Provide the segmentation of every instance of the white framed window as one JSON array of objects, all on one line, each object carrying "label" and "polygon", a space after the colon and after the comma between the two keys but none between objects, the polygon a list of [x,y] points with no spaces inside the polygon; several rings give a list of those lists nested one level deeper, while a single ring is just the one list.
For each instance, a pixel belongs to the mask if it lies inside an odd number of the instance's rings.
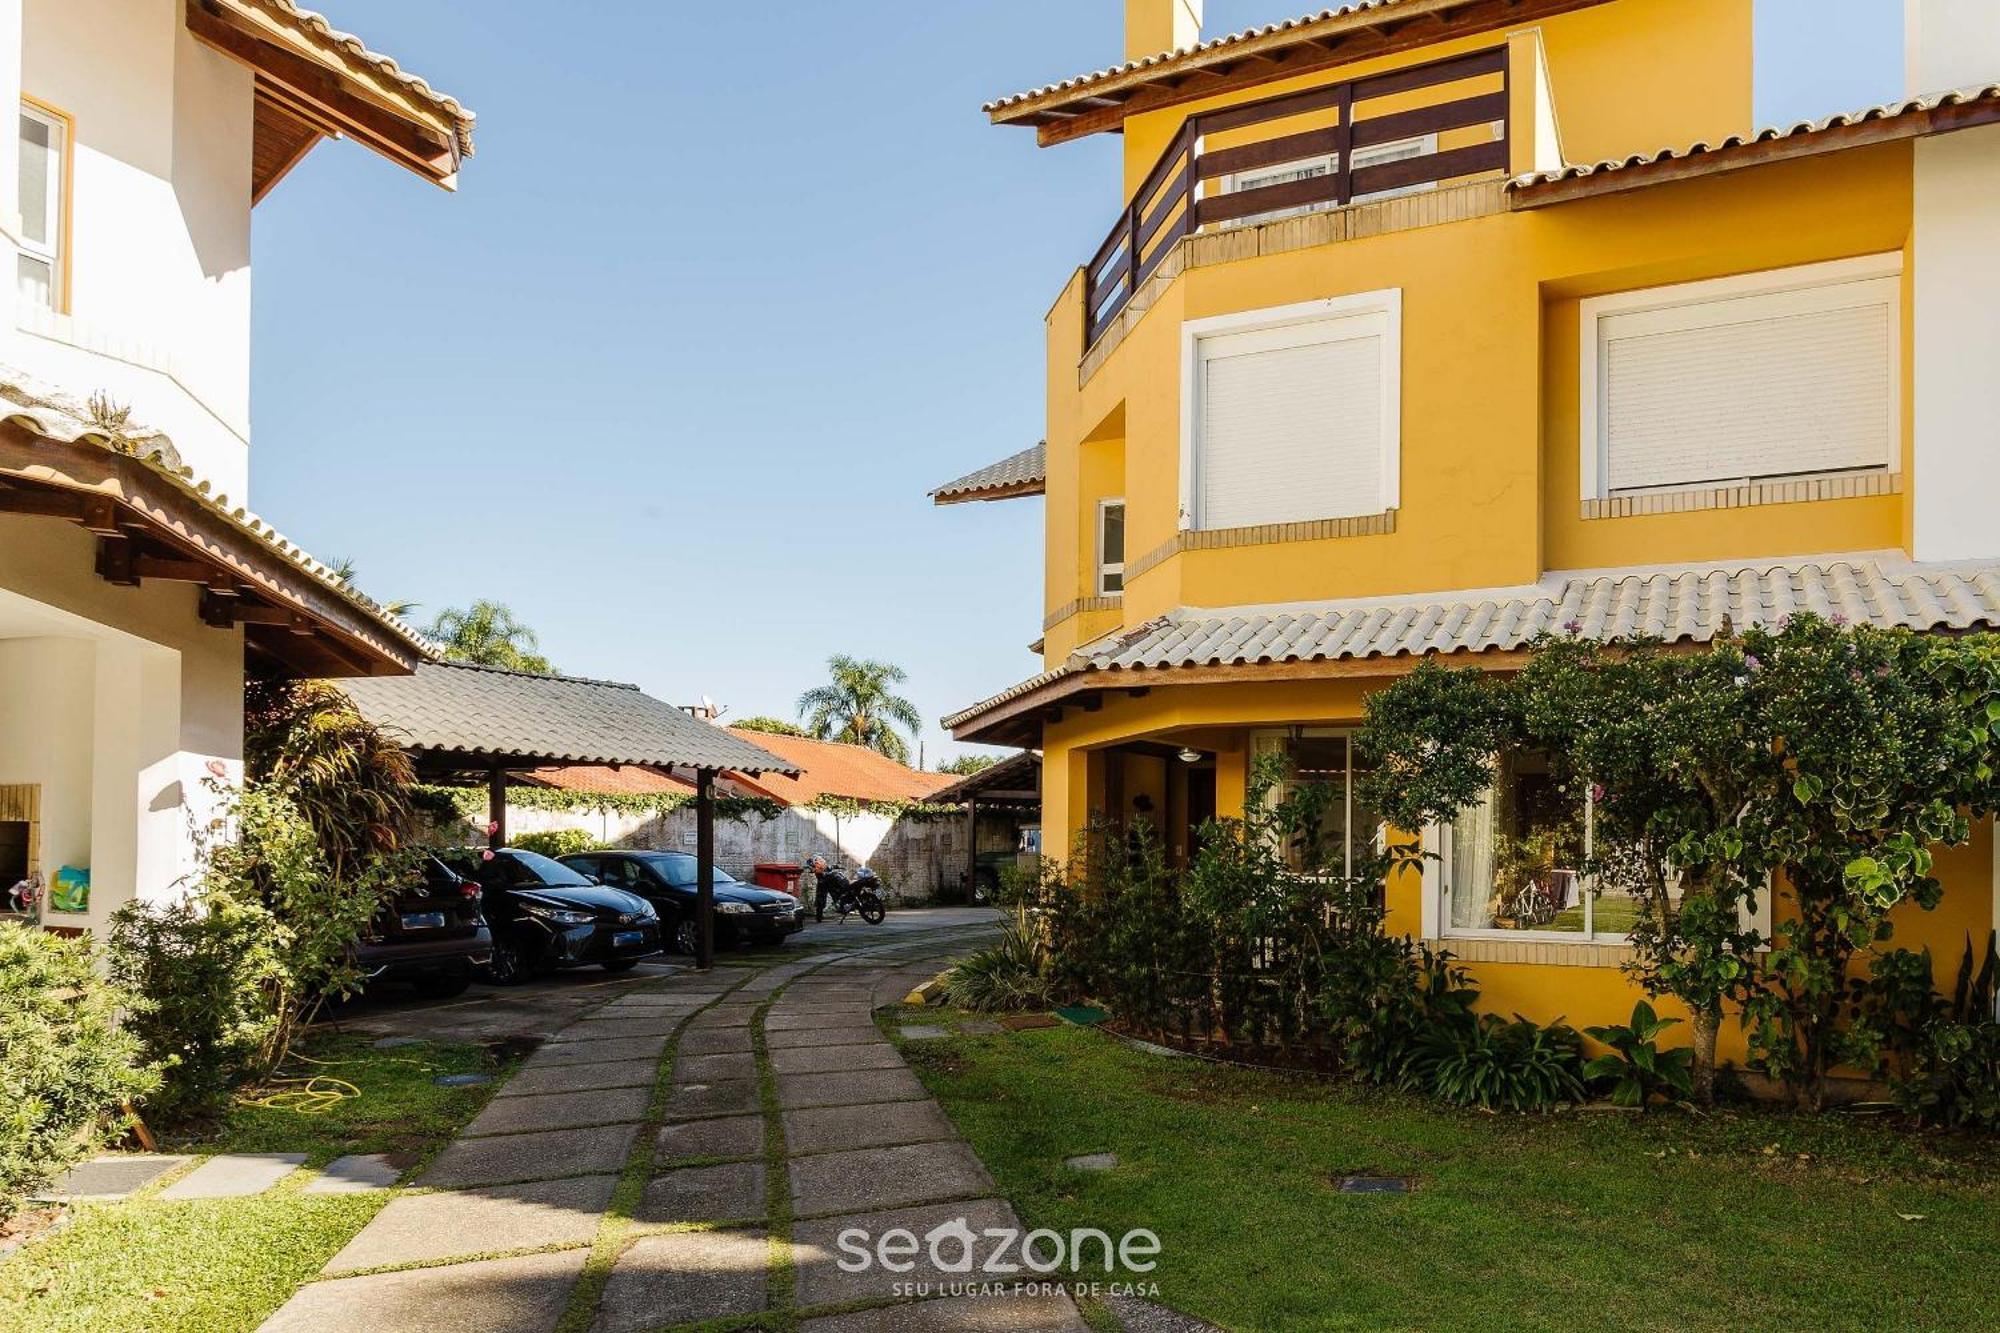
[{"label": "white framed window", "polygon": [[1352,728],[1297,726],[1283,729],[1252,731],[1249,748],[1253,769],[1276,759],[1285,774],[1266,799],[1274,809],[1302,785],[1315,784],[1326,786],[1329,796],[1317,828],[1299,831],[1284,850],[1289,867],[1299,873],[1328,869],[1347,876],[1356,872],[1356,860],[1382,848],[1382,821],[1358,799],[1354,785],[1365,768],[1354,746]]},{"label": "white framed window", "polygon": [[[1583,871],[1594,851],[1595,806],[1589,791],[1568,790],[1554,778],[1546,755],[1519,753],[1501,757],[1495,764],[1495,781],[1481,802],[1431,831],[1425,842],[1437,856],[1427,876],[1429,938],[1530,940],[1622,946],[1647,906],[1646,899],[1629,888],[1589,876]],[[1755,910],[1743,912],[1743,926],[1770,938],[1772,897],[1768,889],[1756,895]]]},{"label": "white framed window", "polygon": [[1122,595],[1124,582],[1125,542],[1125,501],[1121,498],[1110,498],[1098,501],[1096,529],[1096,596]]},{"label": "white framed window", "polygon": [[1580,302],[1580,429],[1582,498],[1899,469],[1901,453],[1901,255],[1886,254],[1593,298]]},{"label": "white framed window", "polygon": [[1401,290],[1390,289],[1281,308],[1190,322],[1183,326],[1181,527],[1210,529],[1376,515],[1399,505]]},{"label": "white framed window", "polygon": [[[1337,170],[1339,154],[1329,153],[1223,175],[1220,189],[1224,195],[1331,175]],[[1352,166],[1357,170],[1426,155],[1436,151],[1436,134],[1428,134],[1407,139],[1355,148],[1352,152]],[[1265,212],[1231,220],[1223,225],[1238,226],[1265,223],[1338,206],[1336,199]],[[1422,182],[1353,196],[1351,203],[1370,202],[1434,189],[1437,182]]]},{"label": "white framed window", "polygon": [[21,298],[60,312],[66,306],[66,212],[68,200],[71,127],[67,118],[38,104],[24,101],[19,108],[19,148],[18,193],[22,217],[21,243],[17,261],[17,285]]}]

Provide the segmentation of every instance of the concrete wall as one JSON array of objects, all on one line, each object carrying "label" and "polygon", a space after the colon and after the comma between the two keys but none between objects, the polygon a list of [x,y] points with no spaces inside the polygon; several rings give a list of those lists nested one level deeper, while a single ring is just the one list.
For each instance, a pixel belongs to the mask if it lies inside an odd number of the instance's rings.
[{"label": "concrete wall", "polygon": [[[31,302],[0,300],[0,358],[81,399],[101,391],[141,423],[169,434],[189,465],[239,504],[247,498],[250,330],[250,185],[253,83],[251,72],[193,41],[184,28],[181,0],[0,0],[0,96],[11,105],[25,94],[62,111],[74,122],[73,185],[68,204],[70,302],[67,312],[52,312]],[[17,145],[10,131],[0,172],[0,226],[11,249],[19,224]],[[13,255],[2,254],[12,292]]]},{"label": "concrete wall", "polygon": [[221,802],[209,764],[219,764],[224,786],[241,780],[243,659],[242,631],[207,628],[196,616],[193,586],[152,584],[136,589],[114,587],[95,577],[90,535],[58,520],[0,516],[0,783],[31,783],[41,788],[43,872],[48,879],[65,863],[92,871],[90,912],[46,917],[50,925],[100,928],[113,910],[135,897],[156,901],[177,894],[196,866],[195,830],[212,821]]}]

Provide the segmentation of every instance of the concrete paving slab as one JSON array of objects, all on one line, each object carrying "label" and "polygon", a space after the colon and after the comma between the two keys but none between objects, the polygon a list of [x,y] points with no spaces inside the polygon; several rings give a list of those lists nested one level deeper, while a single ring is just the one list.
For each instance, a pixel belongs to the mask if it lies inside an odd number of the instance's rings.
[{"label": "concrete paving slab", "polygon": [[998,1035],[1006,1030],[996,1021],[985,1019],[967,1019],[959,1023],[958,1030],[961,1035],[977,1036]]},{"label": "concrete paving slab", "polygon": [[692,1029],[683,1033],[676,1048],[679,1055],[749,1052],[753,1049],[749,1027],[741,1027],[710,1029]]},{"label": "concrete paving slab", "polygon": [[263,1193],[307,1161],[305,1153],[266,1153],[262,1154],[223,1154],[212,1157],[163,1191],[159,1197],[171,1201],[239,1197]]},{"label": "concrete paving slab", "polygon": [[[1008,1203],[991,1198],[806,1220],[793,1224],[792,1235],[796,1278],[795,1301],[801,1308],[863,1299],[892,1297],[898,1283],[976,1282],[982,1278],[976,1266],[995,1253],[999,1242],[983,1238],[985,1229],[1018,1228],[1020,1224]],[[896,1275],[875,1264],[861,1272],[844,1272],[839,1265],[852,1257],[838,1246],[838,1237],[850,1227],[866,1234],[865,1249],[891,1229],[907,1229],[923,1243],[914,1270]],[[974,1235],[973,1273],[949,1273],[931,1261],[927,1234],[942,1225],[957,1233],[960,1223]],[[939,1257],[947,1264],[960,1263],[962,1243],[941,1237]],[[1005,1260],[1018,1263],[1018,1253],[1002,1256]]]},{"label": "concrete paving slab", "polygon": [[548,1130],[561,1130],[584,1125],[634,1123],[644,1118],[653,1091],[650,1087],[641,1086],[494,1099],[460,1134],[465,1138]]},{"label": "concrete paving slab", "polygon": [[588,1254],[587,1248],[569,1251],[312,1283],[304,1287],[262,1328],[262,1333],[322,1333],[342,1329],[364,1329],[371,1333],[548,1333],[561,1318]]},{"label": "concrete paving slab", "polygon": [[953,1297],[807,1320],[800,1327],[802,1333],[1085,1333],[1089,1326],[1083,1321],[1070,1297],[1063,1293],[1025,1293]]},{"label": "concrete paving slab", "polygon": [[787,1165],[794,1212],[803,1217],[884,1209],[989,1192],[994,1189],[992,1179],[971,1148],[962,1142],[934,1142],[804,1156],[791,1159]]},{"label": "concrete paving slab", "polygon": [[750,1004],[735,1005],[719,1005],[703,1010],[690,1020],[690,1027],[698,1029],[710,1029],[749,1026],[759,1006]]},{"label": "concrete paving slab", "polygon": [[870,1043],[835,1046],[791,1047],[770,1051],[771,1066],[776,1073],[805,1073],[879,1069],[905,1067],[902,1058],[885,1040]]},{"label": "concrete paving slab", "polygon": [[693,1010],[712,1002],[709,996],[692,995],[674,991],[653,991],[636,993],[618,998],[595,1012],[602,1016],[646,1015],[665,1009]]},{"label": "concrete paving slab", "polygon": [[1087,1172],[1102,1172],[1114,1169],[1118,1163],[1117,1155],[1107,1152],[1073,1156],[1065,1158],[1063,1164],[1068,1169]]},{"label": "concrete paving slab", "polygon": [[401,1196],[391,1201],[321,1271],[330,1274],[393,1265],[442,1260],[479,1253],[586,1242],[594,1239],[619,1179],[608,1174],[529,1184]]},{"label": "concrete paving slab", "polygon": [[415,1181],[418,1185],[450,1189],[568,1176],[617,1172],[622,1169],[639,1128],[636,1124],[459,1140],[448,1146]]},{"label": "concrete paving slab", "polygon": [[666,1171],[648,1183],[633,1215],[643,1225],[758,1220],[768,1213],[765,1164],[757,1161],[726,1164],[677,1168]]},{"label": "concrete paving slab", "polygon": [[639,1333],[643,1330],[760,1312],[768,1307],[768,1238],[763,1230],[723,1230],[642,1237],[617,1258],[604,1288],[593,1333]]},{"label": "concrete paving slab", "polygon": [[[882,1040],[882,1033],[871,1024],[849,1024],[844,1025],[792,1030],[773,1030],[766,1027],[766,1047],[771,1050],[801,1047],[826,1047],[874,1043]],[[681,1049],[686,1049],[685,1039]]]},{"label": "concrete paving slab", "polygon": [[762,1155],[765,1144],[765,1125],[762,1115],[742,1115],[688,1121],[667,1125],[660,1130],[656,1144],[655,1162],[667,1163],[678,1159],[716,1157],[750,1157]]},{"label": "concrete paving slab", "polygon": [[946,1038],[951,1034],[942,1026],[918,1024],[901,1025],[898,1032],[905,1040],[933,1040]]},{"label": "concrete paving slab", "polygon": [[668,1043],[668,1035],[662,1034],[656,1036],[556,1042],[544,1046],[524,1062],[523,1069],[540,1068],[558,1065],[649,1059],[658,1059]]},{"label": "concrete paving slab", "polygon": [[316,1195],[376,1192],[392,1187],[400,1177],[409,1159],[397,1154],[345,1155],[328,1164],[317,1177],[306,1185],[304,1193]]},{"label": "concrete paving slab", "polygon": [[79,1164],[68,1171],[37,1196],[52,1201],[116,1200],[125,1198],[162,1176],[192,1161],[191,1155],[147,1154],[107,1154]]},{"label": "concrete paving slab", "polygon": [[797,1109],[781,1114],[787,1154],[800,1155],[955,1139],[958,1135],[955,1127],[934,1100]]},{"label": "concrete paving slab", "polygon": [[928,1095],[914,1074],[906,1068],[827,1073],[779,1074],[776,1079],[779,1106],[788,1109],[802,1107],[920,1099]]},{"label": "concrete paving slab", "polygon": [[622,1087],[651,1087],[658,1077],[658,1060],[646,1059],[565,1065],[553,1065],[521,1070],[506,1082],[495,1095],[497,1099]]},{"label": "concrete paving slab", "polygon": [[756,1060],[752,1053],[746,1051],[727,1053],[683,1053],[678,1055],[674,1070],[676,1082],[701,1082],[728,1079],[755,1079],[758,1075]]},{"label": "concrete paving slab", "polygon": [[683,1021],[683,1015],[663,1012],[650,1017],[632,1018],[595,1018],[582,1020],[566,1028],[551,1040],[551,1045],[564,1045],[579,1041],[597,1041],[622,1038],[639,1038],[668,1035]]},{"label": "concrete paving slab", "polygon": [[676,1086],[670,1093],[666,1118],[670,1120],[684,1120],[711,1116],[753,1113],[762,1109],[758,1082],[750,1080],[728,1080],[703,1083],[689,1083]]},{"label": "concrete paving slab", "polygon": [[802,1008],[779,1005],[773,1007],[765,1019],[764,1026],[766,1032],[789,1031],[837,1026],[817,1008]]}]

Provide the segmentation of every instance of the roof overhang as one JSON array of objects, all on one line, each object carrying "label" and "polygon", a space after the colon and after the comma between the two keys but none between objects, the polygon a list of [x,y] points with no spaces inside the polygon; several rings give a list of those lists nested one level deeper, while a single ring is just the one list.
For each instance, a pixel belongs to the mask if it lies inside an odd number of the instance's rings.
[{"label": "roof overhang", "polygon": [[1602,4],[1609,0],[1360,0],[1314,14],[1216,38],[1189,49],[1165,53],[990,102],[984,108],[994,124],[1030,126],[1044,147],[1103,132],[1118,132],[1128,117],[1417,48],[1450,39],[1529,24],[1552,15]]},{"label": "roof overhang", "polygon": [[1046,494],[1046,446],[1043,442],[945,484],[930,492],[931,499],[939,506],[977,501],[990,501]]},{"label": "roof overhang", "polygon": [[113,584],[136,587],[148,582],[182,582],[200,587],[199,616],[216,628],[243,627],[248,651],[285,675],[335,678],[402,674],[411,671],[427,650],[417,634],[348,591],[301,551],[248,517],[221,511],[151,460],[119,452],[113,445],[51,438],[17,415],[0,421],[0,512],[67,520],[96,535],[96,573]]},{"label": "roof overhang", "polygon": [[197,40],[255,71],[256,81],[252,200],[258,201],[323,138],[350,138],[435,184],[452,189],[462,160],[473,153],[474,115],[454,99],[434,91],[427,82],[403,71],[394,60],[370,51],[356,37],[334,30],[322,16],[299,8],[292,0],[186,0],[186,26]]},{"label": "roof overhang", "polygon": [[1141,694],[1165,686],[1398,676],[1430,656],[1493,670],[1517,670],[1544,636],[1573,634],[1605,642],[1652,641],[1696,646],[1755,624],[1775,625],[1803,611],[1879,627],[1945,634],[2000,628],[2000,563],[1918,564],[1897,552],[1867,552],[1782,560],[1552,572],[1531,586],[1282,606],[1183,609],[1086,645],[1054,669],[943,720],[958,740],[994,744],[1037,745],[1041,727],[1075,708],[1097,712],[1118,691]]},{"label": "roof overhang", "polygon": [[1529,209],[1864,147],[2000,123],[2000,84],[1990,84],[1932,94],[1781,128],[1767,128],[1747,137],[1735,136],[1713,145],[1706,143],[1590,164],[1578,164],[1514,179],[1507,186],[1514,209]]}]

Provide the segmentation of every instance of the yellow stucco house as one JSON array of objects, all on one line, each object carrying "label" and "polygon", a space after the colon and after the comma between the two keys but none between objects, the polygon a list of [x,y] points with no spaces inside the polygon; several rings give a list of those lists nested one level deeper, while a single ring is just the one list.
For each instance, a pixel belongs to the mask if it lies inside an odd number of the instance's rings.
[{"label": "yellow stucco house", "polygon": [[[1939,632],[2000,623],[2000,5],[1974,0],[1909,0],[1908,101],[1752,134],[1753,0],[1372,0],[1204,41],[1199,0],[1127,0],[1127,63],[991,103],[990,117],[1054,145],[1099,132],[1124,136],[1123,204],[1102,247],[1069,276],[1047,317],[1047,442],[940,488],[938,503],[1046,495],[1044,669],[945,720],[958,739],[1042,750],[1044,848],[1058,854],[1091,818],[1152,810],[1174,850],[1208,814],[1241,811],[1248,768],[1267,753],[1345,793],[1329,815],[1336,840],[1375,837],[1374,821],[1353,806],[1350,734],[1368,694],[1427,655],[1507,671],[1537,633],[1573,624],[1596,636],[1648,633],[1690,643],[1803,608]],[[1495,839],[1523,833],[1534,775],[1509,772],[1484,808],[1428,835],[1436,860],[1389,890],[1392,929],[1443,942],[1472,968],[1491,1008],[1580,1024],[1620,1020],[1635,996],[1620,969],[1629,910],[1583,891],[1536,913],[1505,909],[1492,890]],[[1931,947],[1945,968],[1999,920],[1991,826],[1942,860],[1944,905],[1897,916],[1898,944]],[[1725,1030],[1722,1055],[1741,1056],[1741,1034]]]}]

